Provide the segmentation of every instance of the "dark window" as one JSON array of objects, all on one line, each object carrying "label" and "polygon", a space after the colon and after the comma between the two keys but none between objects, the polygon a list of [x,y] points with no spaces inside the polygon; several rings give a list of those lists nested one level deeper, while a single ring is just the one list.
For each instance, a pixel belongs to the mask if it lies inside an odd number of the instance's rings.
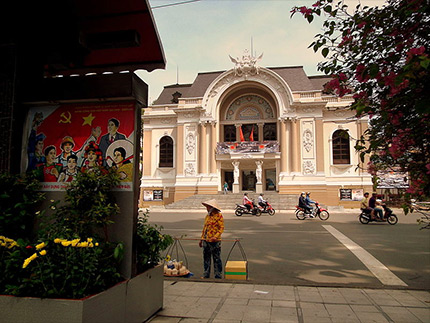
[{"label": "dark window", "polygon": [[168,136],[165,136],[160,139],[160,154],[159,167],[173,167],[173,142],[172,138]]},{"label": "dark window", "polygon": [[225,125],[224,128],[224,141],[227,142],[232,142],[236,141],[236,127],[233,125]]},{"label": "dark window", "polygon": [[277,134],[276,127],[276,123],[266,123],[268,124],[264,124],[263,131],[263,133],[264,141],[277,140]]},{"label": "dark window", "polygon": [[242,131],[244,136],[244,141],[259,141],[258,134],[258,126],[255,124],[244,124],[240,127],[242,127]]},{"label": "dark window", "polygon": [[338,130],[333,133],[332,139],[333,155],[333,164],[350,164],[350,138],[348,132],[344,130]]}]

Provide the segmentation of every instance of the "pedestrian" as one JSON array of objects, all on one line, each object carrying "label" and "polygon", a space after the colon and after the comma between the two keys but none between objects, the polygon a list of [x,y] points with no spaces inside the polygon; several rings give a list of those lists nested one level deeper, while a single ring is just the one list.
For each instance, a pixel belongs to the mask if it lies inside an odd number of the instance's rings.
[{"label": "pedestrian", "polygon": [[203,248],[203,259],[204,269],[203,278],[210,278],[211,262],[213,258],[214,273],[214,277],[218,279],[222,278],[221,244],[221,236],[224,230],[224,221],[219,207],[215,199],[211,199],[211,200],[201,203],[206,207],[207,211],[202,232],[201,239],[199,243],[199,247]]},{"label": "pedestrian", "polygon": [[224,184],[223,189],[224,187],[224,194],[227,194],[228,192],[228,184],[225,180]]}]

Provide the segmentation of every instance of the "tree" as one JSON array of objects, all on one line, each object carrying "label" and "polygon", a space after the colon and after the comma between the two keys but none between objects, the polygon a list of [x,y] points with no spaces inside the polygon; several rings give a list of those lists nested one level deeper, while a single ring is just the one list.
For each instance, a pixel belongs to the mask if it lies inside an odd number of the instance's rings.
[{"label": "tree", "polygon": [[356,113],[356,118],[369,117],[369,127],[357,142],[355,147],[363,161],[366,154],[370,156],[368,171],[374,176],[378,170],[396,169],[408,174],[410,181],[410,187],[407,191],[407,196],[422,200],[430,197],[430,92],[429,59],[430,35],[429,31],[430,17],[430,6],[428,0],[390,0],[382,7],[362,7],[358,5],[351,14],[344,3],[331,0],[321,0],[309,7],[293,7],[291,14],[301,13],[311,23],[316,16],[325,16],[322,33],[315,35],[315,41],[310,45],[316,53],[319,49],[326,60],[318,64],[318,69],[328,75],[332,75],[332,79],[325,87],[325,91],[342,96],[353,93],[354,102],[351,107]]}]

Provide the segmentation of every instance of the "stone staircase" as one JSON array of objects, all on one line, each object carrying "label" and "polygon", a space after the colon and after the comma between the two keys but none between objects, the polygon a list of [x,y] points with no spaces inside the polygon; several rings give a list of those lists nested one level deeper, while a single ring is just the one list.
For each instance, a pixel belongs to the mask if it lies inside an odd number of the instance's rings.
[{"label": "stone staircase", "polygon": [[[234,210],[237,204],[242,204],[243,193],[233,193],[223,194],[222,192],[218,192],[218,194],[204,194],[191,196],[182,200],[175,202],[165,206],[166,209],[203,209],[202,202],[212,199],[216,199],[221,210]],[[297,204],[298,200],[298,195],[282,195],[276,192],[264,192],[264,198],[277,210],[293,210]],[[248,197],[258,202],[258,198],[259,194],[254,192],[249,192]]]}]

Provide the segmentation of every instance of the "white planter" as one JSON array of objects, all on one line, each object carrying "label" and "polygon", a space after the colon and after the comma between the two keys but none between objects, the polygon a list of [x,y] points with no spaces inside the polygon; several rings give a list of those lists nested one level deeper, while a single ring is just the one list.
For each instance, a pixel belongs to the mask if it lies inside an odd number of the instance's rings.
[{"label": "white planter", "polygon": [[82,299],[45,299],[26,297],[19,297],[0,295],[0,322],[22,322],[35,323],[40,322],[46,323],[51,322],[55,323],[78,322],[142,322],[146,320],[163,307],[163,270],[162,266],[158,266],[133,278],[120,283],[105,291],[95,295]]}]

